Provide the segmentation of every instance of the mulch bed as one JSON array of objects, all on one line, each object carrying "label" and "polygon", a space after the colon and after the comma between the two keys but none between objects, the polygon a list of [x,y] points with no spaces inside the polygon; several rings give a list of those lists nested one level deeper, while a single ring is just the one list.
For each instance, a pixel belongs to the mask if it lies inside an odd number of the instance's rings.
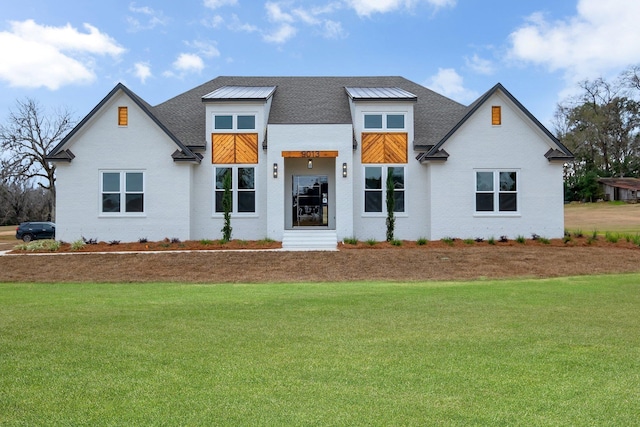
[{"label": "mulch bed", "polygon": [[[632,243],[622,239],[615,244],[607,242],[602,238],[589,242],[587,238],[573,238],[569,241],[553,240],[546,244],[528,239],[525,243],[510,241],[505,243],[465,242],[458,240],[448,243],[440,241],[419,245],[414,242],[404,242],[399,247],[380,242],[373,245],[361,241],[357,245],[341,244],[339,250],[327,252],[249,251],[245,249],[273,249],[280,247],[280,242],[250,242],[234,241],[221,245],[215,242],[205,245],[198,242],[126,244],[110,245],[106,243],[86,246],[75,254],[66,248],[60,253],[28,256],[12,255],[0,257],[0,282],[119,282],[245,283],[388,281],[473,280],[525,277],[537,278],[614,273],[640,272],[640,248]],[[90,253],[90,251],[113,252],[119,253]]]}]

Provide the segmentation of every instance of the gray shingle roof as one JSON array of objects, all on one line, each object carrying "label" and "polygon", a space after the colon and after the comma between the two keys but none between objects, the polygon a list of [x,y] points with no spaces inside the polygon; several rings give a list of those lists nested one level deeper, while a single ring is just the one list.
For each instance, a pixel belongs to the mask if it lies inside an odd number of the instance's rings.
[{"label": "gray shingle roof", "polygon": [[263,87],[278,87],[273,95],[269,124],[352,124],[346,87],[361,88],[392,88],[414,94],[417,98],[414,108],[415,148],[421,149],[437,144],[448,131],[458,123],[466,111],[466,107],[456,102],[402,77],[228,77],[222,76],[205,83],[153,107],[154,114],[186,145],[192,147],[203,146],[205,137],[205,108],[202,97],[226,86]]}]

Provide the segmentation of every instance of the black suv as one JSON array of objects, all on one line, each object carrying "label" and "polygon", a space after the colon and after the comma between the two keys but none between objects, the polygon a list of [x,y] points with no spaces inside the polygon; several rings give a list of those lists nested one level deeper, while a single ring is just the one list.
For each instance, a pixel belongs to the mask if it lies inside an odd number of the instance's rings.
[{"label": "black suv", "polygon": [[55,224],[51,222],[26,222],[20,224],[16,229],[16,238],[28,242],[39,239],[55,239]]}]

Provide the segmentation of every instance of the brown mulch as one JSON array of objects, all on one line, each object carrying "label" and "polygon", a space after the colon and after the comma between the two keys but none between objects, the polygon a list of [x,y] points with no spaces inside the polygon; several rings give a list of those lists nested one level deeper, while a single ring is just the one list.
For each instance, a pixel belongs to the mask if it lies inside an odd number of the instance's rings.
[{"label": "brown mulch", "polygon": [[[142,244],[136,252],[120,253],[76,253],[64,252],[40,255],[10,255],[0,257],[0,282],[149,282],[224,283],[332,282],[341,281],[411,281],[484,279],[526,277],[536,278],[614,273],[640,272],[640,248],[628,242],[608,243],[601,239],[590,243],[585,239],[575,239],[567,243],[559,240],[546,244],[529,240],[524,243],[511,242],[494,244],[456,241],[451,244],[433,242],[420,246],[413,242],[405,242],[397,247],[386,243],[349,245],[341,245],[339,251],[325,252],[250,251],[245,249],[264,248],[265,242],[231,242],[221,246],[216,243],[197,248],[198,242]],[[113,245],[86,245],[85,250],[127,251],[134,247],[127,244]],[[235,245],[241,246],[239,251],[226,251],[214,249],[231,249]],[[278,242],[266,245],[270,247],[280,247]],[[150,250],[165,250],[159,253]]]}]

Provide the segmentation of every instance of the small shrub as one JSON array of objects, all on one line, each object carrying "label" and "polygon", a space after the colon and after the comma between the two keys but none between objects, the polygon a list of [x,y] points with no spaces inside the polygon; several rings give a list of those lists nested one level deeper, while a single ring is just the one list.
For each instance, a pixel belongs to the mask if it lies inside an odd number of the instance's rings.
[{"label": "small shrub", "polygon": [[580,238],[584,237],[584,235],[582,231],[583,230],[576,230],[575,232],[574,230],[573,236],[576,238]]},{"label": "small shrub", "polygon": [[632,239],[633,244],[637,245],[635,246],[640,246],[640,234],[637,234],[633,236]]},{"label": "small shrub", "polygon": [[140,243],[148,243],[148,239],[145,237],[141,238],[139,238],[138,241]]},{"label": "small shrub", "polygon": [[540,236],[537,234],[536,233],[532,233],[532,235],[531,239],[535,241],[540,239]]},{"label": "small shrub", "polygon": [[447,244],[451,246],[454,244],[455,239],[450,237],[445,237],[441,239],[442,242]]},{"label": "small shrub", "polygon": [[179,238],[175,237],[173,238],[171,238],[170,242],[174,244],[182,243],[181,242],[181,240]]},{"label": "small shrub", "polygon": [[470,245],[475,243],[475,240],[470,238],[468,238],[463,240],[464,243]]},{"label": "small shrub", "polygon": [[597,230],[595,230],[593,231],[591,236],[592,240],[598,240],[598,234]]},{"label": "small shrub", "polygon": [[345,244],[356,245],[357,245],[358,241],[355,237],[351,237],[347,238],[344,238],[343,241]]},{"label": "small shrub", "polygon": [[391,239],[391,244],[394,246],[401,246],[403,244],[402,240],[397,239],[393,239],[392,241]]},{"label": "small shrub", "polygon": [[495,239],[494,237],[490,237],[487,242],[487,243],[491,245],[495,245],[496,243]]},{"label": "small shrub", "polygon": [[614,244],[618,242],[620,237],[618,233],[605,232],[605,239],[606,241]]},{"label": "small shrub", "polygon": [[212,240],[206,239],[201,239],[199,242],[200,244],[205,245],[211,245],[213,243]]},{"label": "small shrub", "polygon": [[479,237],[474,239],[476,243],[480,243],[484,242],[484,238]]},{"label": "small shrub", "polygon": [[539,241],[544,244],[546,245],[550,244],[550,240],[548,238],[542,237],[538,237],[538,241]]},{"label": "small shrub", "polygon": [[83,242],[86,244],[97,244],[97,238],[91,238],[87,239],[83,237],[82,238]]},{"label": "small shrub", "polygon": [[567,244],[568,243],[572,241],[572,239],[571,235],[565,235],[563,238],[563,243]]},{"label": "small shrub", "polygon": [[248,241],[243,239],[241,239],[237,241],[238,244],[242,246],[246,246],[248,243]]},{"label": "small shrub", "polygon": [[118,245],[120,244],[120,240],[112,240],[108,242],[108,244],[113,246],[114,245]]},{"label": "small shrub", "polygon": [[267,237],[266,237],[262,239],[257,242],[266,244],[275,242],[274,239]]},{"label": "small shrub", "polygon": [[72,251],[76,251],[81,249],[86,245],[84,241],[81,239],[79,239],[71,243],[70,247]]},{"label": "small shrub", "polygon": [[61,242],[53,240],[48,239],[44,240],[38,240],[30,242],[25,244],[21,244],[14,247],[14,249],[18,250],[34,252],[37,251],[48,251],[53,252],[58,251],[61,245]]},{"label": "small shrub", "polygon": [[417,242],[416,240],[417,245],[421,246],[426,245],[428,241],[427,240],[426,238],[420,237],[422,238],[418,238]]},{"label": "small shrub", "polygon": [[377,241],[376,240],[371,238],[372,239],[368,239],[366,242],[368,245],[373,246],[377,244]]},{"label": "small shrub", "polygon": [[509,242],[508,241],[508,237],[505,235],[501,235],[499,241],[503,243]]},{"label": "small shrub", "polygon": [[516,241],[521,244],[524,244],[526,241],[525,237],[521,235],[519,235],[516,237]]}]

